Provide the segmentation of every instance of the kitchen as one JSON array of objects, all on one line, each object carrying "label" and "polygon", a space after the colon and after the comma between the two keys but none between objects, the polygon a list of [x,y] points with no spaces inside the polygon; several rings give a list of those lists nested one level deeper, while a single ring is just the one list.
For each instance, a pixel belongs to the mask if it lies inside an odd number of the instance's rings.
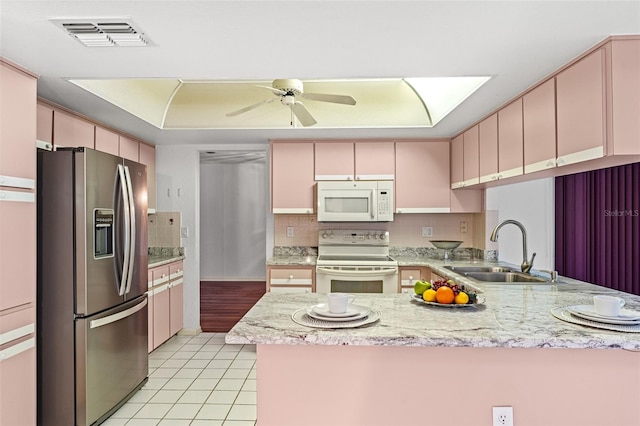
[{"label": "kitchen", "polygon": [[[217,149],[238,149],[267,151],[267,139],[357,139],[372,138],[377,139],[450,138],[465,130],[541,79],[559,68],[611,34],[623,33],[638,34],[635,3],[626,4],[631,10],[622,12],[601,6],[595,14],[589,7],[598,7],[593,4],[580,10],[582,18],[593,28],[601,28],[597,35],[582,35],[582,41],[573,41],[556,34],[557,39],[566,40],[567,52],[560,54],[555,43],[543,38],[537,45],[548,51],[547,62],[535,71],[526,69],[519,82],[511,82],[505,87],[498,88],[494,82],[504,78],[501,74],[488,86],[483,88],[454,110],[449,117],[431,129],[375,128],[363,129],[340,132],[334,129],[282,129],[266,131],[244,130],[233,133],[220,132],[213,137],[203,137],[201,132],[186,130],[176,139],[176,130],[166,134],[145,124],[140,125],[139,120],[115,107],[99,104],[105,115],[93,115],[92,110],[87,104],[91,98],[76,88],[77,99],[62,99],[56,95],[56,83],[47,74],[47,68],[55,69],[63,64],[48,63],[47,67],[29,67],[35,60],[29,49],[24,49],[26,56],[22,59],[18,51],[22,49],[23,42],[11,38],[11,33],[26,19],[13,17],[12,11],[18,3],[3,1],[3,37],[2,56],[15,61],[42,76],[38,84],[39,94],[45,98],[65,105],[70,109],[94,118],[109,127],[154,143],[156,151],[156,171],[158,176],[169,177],[171,182],[167,184],[172,190],[173,198],[163,197],[166,189],[160,178],[158,190],[157,211],[182,211],[182,227],[189,228],[191,237],[181,238],[185,253],[184,292],[185,300],[184,329],[196,331],[199,326],[199,301],[198,272],[200,268],[198,230],[199,226],[198,199],[199,178],[198,167],[198,153],[211,148],[209,141],[214,140]],[[531,251],[538,251],[537,268],[553,269],[553,256],[550,252],[553,237],[552,214],[548,205],[542,214],[548,220],[541,225],[536,221],[535,231],[528,221],[530,216],[539,216],[528,207],[526,212],[504,202],[504,191],[510,190],[496,187],[488,191],[486,202],[489,211],[499,211],[499,216],[476,221],[478,213],[449,213],[455,216],[450,222],[434,213],[426,213],[419,219],[405,219],[403,214],[390,225],[400,230],[391,229],[391,241],[401,246],[403,241],[413,241],[410,246],[426,246],[429,238],[420,236],[421,227],[432,227],[435,237],[446,239],[458,239],[461,235],[458,231],[460,222],[467,221],[470,237],[482,226],[489,228],[499,220],[516,216],[504,209],[518,210],[519,219],[526,222],[529,228],[529,247]],[[288,42],[294,43],[298,59],[284,62],[274,61],[271,55],[260,54],[252,55],[251,60],[260,60],[260,77],[296,74],[297,64],[305,59],[305,55],[315,54],[323,49],[319,46],[314,53],[299,45],[297,40],[279,33],[279,28],[276,34],[282,37],[281,43]],[[309,56],[304,62],[314,65],[315,71],[305,73],[310,76],[323,75],[338,77],[352,75],[371,75],[368,69],[375,70],[376,52],[370,52],[362,58],[372,58],[359,64],[343,64],[337,68],[331,54],[327,53],[327,60],[322,66]],[[273,231],[274,245],[293,246],[313,244],[313,240],[303,240],[298,244],[299,227],[315,230],[316,224],[302,225],[299,216],[296,224],[282,223],[289,220],[276,216]],[[195,78],[211,75],[211,69],[222,66],[218,76],[231,75],[246,79],[256,78],[249,66],[240,71],[227,68],[230,64],[209,64],[190,62],[193,66],[188,77]],[[428,69],[434,64],[422,63],[423,59],[413,57],[409,60],[398,57],[401,49],[385,49],[390,58],[385,66],[415,62],[416,70],[377,71],[378,75],[400,74],[405,75],[421,75],[419,68]],[[513,257],[500,257],[500,260],[516,263],[522,261],[519,235],[509,236],[506,228],[500,243],[500,253],[507,253]],[[46,16],[77,16],[100,15],[109,8],[105,5],[93,4],[81,7],[76,4],[77,9],[68,9],[62,4],[60,11],[47,11]],[[60,75],[66,77],[72,76],[83,77],[92,75],[91,68],[98,68],[101,61],[97,60],[76,69],[66,68]],[[469,53],[461,56],[470,61],[480,60],[474,52],[485,52],[497,66],[502,63],[502,58],[491,55],[492,49],[486,49],[470,42]],[[340,21],[346,28],[360,16],[356,4],[349,4],[342,12]],[[141,65],[128,52],[121,57],[123,68],[117,75],[131,76],[138,74],[126,64]],[[552,192],[552,188],[548,182],[536,189],[535,184],[524,183],[526,191],[535,191],[547,200]],[[497,35],[485,44],[494,46],[495,52],[514,52],[513,48],[508,48],[501,44],[505,36]],[[76,50],[82,55],[88,54],[80,44],[61,44],[61,51],[70,54]],[[533,30],[528,34],[522,29],[521,47],[531,45],[535,35],[539,38],[541,33]],[[177,61],[166,64],[166,70],[163,75],[185,76],[185,71],[178,70]],[[432,54],[442,58],[442,63],[455,63],[459,60],[445,52]],[[63,34],[54,33],[55,27],[49,28],[50,23],[43,21],[40,26],[47,29],[48,36],[62,39]],[[371,20],[378,26],[385,29],[389,24],[386,14]],[[155,30],[145,28],[159,49],[168,42],[154,37]],[[383,45],[379,35],[371,34],[371,40],[379,40],[371,46],[359,42],[361,48]],[[142,20],[143,12],[133,9],[127,13],[133,15],[135,20]],[[287,241],[286,226],[294,226],[294,237]],[[612,23],[622,21],[619,27],[599,27],[607,20]],[[453,72],[442,69],[432,71],[436,74],[459,74],[461,71]],[[454,7],[450,16],[469,16]],[[528,10],[530,16],[545,15],[540,9]],[[477,12],[485,15],[494,10],[495,5],[483,5],[489,9]],[[422,42],[412,48],[407,47],[407,51],[421,51]],[[269,259],[273,254],[273,246],[264,247]],[[347,60],[340,48],[334,53],[338,58]],[[343,33],[338,32],[338,40],[352,40]],[[317,13],[320,23],[326,12],[310,9]],[[400,13],[403,9],[392,6],[392,13]],[[443,235],[438,235],[444,228],[454,231]],[[386,10],[379,2],[374,9]],[[302,26],[297,33],[305,33],[308,29]],[[517,186],[508,197],[520,192]],[[411,229],[410,233],[403,235],[403,229]],[[148,71],[144,77],[158,74]],[[496,249],[486,241],[487,249]],[[482,73],[493,73],[489,67]],[[114,55],[107,51],[98,55]],[[520,201],[520,205],[535,207]],[[555,10],[559,15],[552,15],[559,18],[561,10]],[[20,173],[5,173],[3,168],[3,174],[16,175]],[[588,17],[594,15],[601,17],[597,19]],[[347,17],[352,17],[354,21],[346,21]],[[401,30],[393,24],[395,32]],[[462,220],[455,215],[465,215]],[[322,71],[321,66],[327,67],[326,71]],[[579,27],[576,32],[585,31]],[[402,39],[409,46],[410,41]],[[532,55],[539,59],[544,56]],[[571,13],[579,13],[577,8]],[[546,230],[540,233],[541,226]],[[546,254],[541,247],[548,249]],[[289,5],[294,8],[303,6]],[[515,13],[512,9],[506,13]],[[604,19],[610,13],[614,15]],[[411,19],[407,15],[402,19]],[[334,45],[340,45],[337,39]],[[450,53],[455,50],[450,46]],[[3,270],[5,258],[3,253]],[[139,132],[133,129],[142,128]],[[566,25],[567,21],[559,21]],[[43,49],[35,49],[38,53]],[[67,42],[74,41],[66,38]]]}]

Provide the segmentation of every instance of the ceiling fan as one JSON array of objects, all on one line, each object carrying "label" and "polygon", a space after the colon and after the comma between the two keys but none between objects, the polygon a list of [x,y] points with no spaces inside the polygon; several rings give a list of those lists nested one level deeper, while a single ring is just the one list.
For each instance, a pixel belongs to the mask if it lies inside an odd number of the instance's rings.
[{"label": "ceiling fan", "polygon": [[334,103],[348,105],[355,105],[356,101],[353,97],[345,95],[326,94],[318,93],[304,93],[302,80],[294,79],[277,79],[272,82],[272,86],[256,86],[271,90],[278,97],[266,99],[257,103],[226,114],[227,117],[233,117],[244,113],[279,99],[282,104],[289,107],[292,113],[304,127],[313,126],[318,122],[315,119],[301,102],[296,97],[301,97],[309,100]]}]

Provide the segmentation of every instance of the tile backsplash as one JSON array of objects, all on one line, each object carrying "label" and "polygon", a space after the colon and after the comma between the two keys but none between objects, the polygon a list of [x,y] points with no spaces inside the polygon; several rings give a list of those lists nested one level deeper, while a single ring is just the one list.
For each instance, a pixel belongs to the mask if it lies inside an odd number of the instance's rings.
[{"label": "tile backsplash", "polygon": [[148,215],[148,243],[149,247],[177,247],[181,245],[181,238],[180,234],[181,222],[181,212],[158,212],[154,214]]}]

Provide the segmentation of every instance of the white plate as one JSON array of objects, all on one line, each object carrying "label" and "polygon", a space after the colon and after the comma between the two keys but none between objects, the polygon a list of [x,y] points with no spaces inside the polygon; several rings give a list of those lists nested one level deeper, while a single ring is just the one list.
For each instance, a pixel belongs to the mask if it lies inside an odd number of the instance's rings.
[{"label": "white plate", "polygon": [[369,309],[365,307],[358,305],[352,304],[348,305],[346,313],[333,313],[329,311],[327,304],[318,304],[311,307],[311,310],[316,314],[326,318],[340,318],[353,317],[362,314],[363,312],[368,313]]},{"label": "white plate", "polygon": [[586,320],[601,322],[607,324],[630,325],[640,325],[640,316],[633,313],[633,311],[625,310],[628,312],[618,317],[607,317],[597,314],[591,305],[579,305],[575,306],[569,306],[566,308],[571,314]]},{"label": "white plate", "polygon": [[607,324],[599,321],[595,321],[581,318],[576,315],[571,313],[566,307],[558,307],[551,310],[552,315],[559,319],[570,323],[582,325],[600,329],[634,333],[640,333],[640,324],[629,324],[628,321],[625,325]]},{"label": "white plate", "polygon": [[447,308],[459,308],[474,307],[478,305],[481,305],[485,303],[485,298],[479,295],[476,295],[476,303],[470,304],[457,304],[453,303],[449,304],[443,304],[435,302],[429,302],[425,301],[421,295],[414,294],[411,299],[422,304]]},{"label": "white plate", "polygon": [[369,310],[363,311],[354,315],[347,317],[328,317],[321,315],[317,313],[311,308],[306,308],[305,312],[309,316],[316,319],[324,321],[337,322],[343,322],[359,320],[365,317],[369,314]]},{"label": "white plate", "polygon": [[303,308],[296,311],[292,314],[292,320],[297,323],[309,327],[327,329],[334,329],[355,328],[370,324],[380,320],[381,313],[378,310],[372,309],[368,315],[360,319],[342,322],[338,322],[332,321],[327,318],[321,319],[322,320],[309,316],[306,311],[310,308]]}]

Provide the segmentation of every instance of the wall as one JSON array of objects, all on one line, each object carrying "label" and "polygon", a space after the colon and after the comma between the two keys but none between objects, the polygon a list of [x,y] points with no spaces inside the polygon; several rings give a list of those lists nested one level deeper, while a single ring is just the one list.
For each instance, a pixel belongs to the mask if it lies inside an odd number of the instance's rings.
[{"label": "wall", "polygon": [[181,243],[180,231],[181,223],[180,212],[156,212],[158,213],[148,215],[148,247],[179,247]]},{"label": "wall", "polygon": [[[489,211],[493,210],[498,211],[498,221],[509,219],[517,220],[523,224],[527,232],[529,259],[534,252],[538,253],[534,262],[534,269],[554,269],[555,261],[555,253],[554,249],[555,231],[554,201],[555,197],[554,178],[547,178],[532,181],[490,188],[486,189],[486,207]],[[522,234],[516,226],[507,225],[500,230],[498,242],[499,260],[518,265],[522,263]],[[492,229],[487,229],[487,234],[491,233]]]},{"label": "wall", "polygon": [[[182,239],[182,245],[185,251],[184,270],[184,327],[187,332],[200,330],[200,239],[199,235],[200,223],[200,152],[212,149],[210,145],[156,145],[157,201],[157,211],[177,211],[181,213],[182,225],[188,232],[188,237]],[[216,150],[235,150],[244,149],[257,151],[269,149],[264,145],[227,145],[221,144],[216,146]],[[267,175],[264,181],[269,182]]]},{"label": "wall", "polygon": [[202,162],[200,166],[200,259],[200,280],[266,280],[266,255],[265,251],[266,233],[266,206],[268,192],[264,187],[266,164],[264,158],[259,161],[232,163],[210,163]]}]

